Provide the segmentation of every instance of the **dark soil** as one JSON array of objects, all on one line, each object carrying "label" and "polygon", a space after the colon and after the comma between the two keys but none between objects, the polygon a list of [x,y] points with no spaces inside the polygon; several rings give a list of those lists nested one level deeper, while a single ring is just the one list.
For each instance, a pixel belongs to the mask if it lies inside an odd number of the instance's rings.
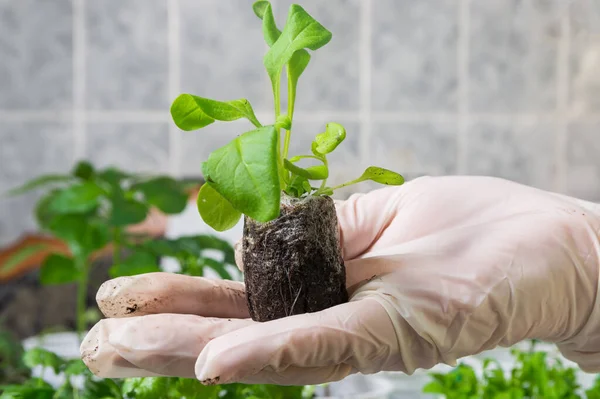
[{"label": "dark soil", "polygon": [[251,318],[256,321],[267,321],[298,314],[320,311],[348,301],[346,286],[345,266],[341,254],[337,217],[333,200],[328,197],[318,197],[312,196],[302,200],[294,199],[282,193],[281,213],[278,219],[267,223],[260,223],[245,217],[243,244],[243,261],[247,300]]}]

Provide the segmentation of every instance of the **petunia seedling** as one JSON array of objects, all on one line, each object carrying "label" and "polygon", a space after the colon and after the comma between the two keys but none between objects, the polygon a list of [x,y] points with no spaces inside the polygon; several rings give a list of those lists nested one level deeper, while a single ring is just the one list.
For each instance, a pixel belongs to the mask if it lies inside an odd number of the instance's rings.
[{"label": "petunia seedling", "polygon": [[[262,29],[265,41],[269,47],[263,61],[272,86],[275,118],[273,123],[264,125],[258,120],[248,99],[237,99],[229,101],[217,101],[189,94],[182,94],[175,99],[171,107],[171,114],[175,124],[181,129],[187,131],[198,130],[218,121],[223,122],[246,119],[255,129],[242,133],[225,146],[214,151],[201,166],[205,181],[198,195],[198,209],[203,220],[218,232],[233,228],[244,214],[259,222],[272,221],[279,216],[282,193],[295,198],[314,196],[332,195],[336,189],[368,180],[383,184],[400,185],[405,181],[402,176],[387,169],[371,166],[358,178],[333,187],[327,185],[330,167],[327,157],[346,139],[346,130],[341,124],[332,122],[326,124],[324,131],[317,134],[306,154],[288,156],[293,127],[293,117],[298,81],[311,59],[311,53],[326,45],[332,39],[332,33],[312,17],[299,5],[291,5],[283,31],[277,28],[270,1],[256,1],[253,6],[253,11],[262,22]],[[285,68],[287,81],[287,111],[282,113],[280,97],[282,74]],[[314,164],[307,167],[298,166],[303,159]]]}]

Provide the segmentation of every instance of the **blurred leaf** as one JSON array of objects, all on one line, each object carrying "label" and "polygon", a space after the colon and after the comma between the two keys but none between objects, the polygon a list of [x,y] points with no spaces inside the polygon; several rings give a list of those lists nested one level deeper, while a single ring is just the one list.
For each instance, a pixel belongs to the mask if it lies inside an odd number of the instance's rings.
[{"label": "blurred leaf", "polygon": [[34,368],[35,366],[39,366],[51,368],[54,372],[58,374],[61,368],[65,363],[64,359],[60,358],[59,356],[54,353],[41,348],[33,348],[33,349],[26,351],[23,358],[24,363],[30,368]]},{"label": "blurred leaf", "polygon": [[97,175],[98,180],[106,183],[114,188],[116,187],[120,188],[122,182],[130,176],[126,173],[118,169],[113,167],[109,167],[99,172]]},{"label": "blurred leaf", "polygon": [[47,205],[49,213],[61,214],[74,213],[83,213],[95,208],[98,204],[99,199],[104,193],[102,189],[94,183],[90,182],[86,182],[74,185],[64,189],[59,190],[55,196],[54,195]]},{"label": "blurred leaf", "polygon": [[134,199],[127,199],[118,194],[114,194],[111,197],[111,211],[109,223],[115,226],[123,226],[141,223],[146,219],[148,212],[148,207],[144,204]]},{"label": "blurred leaf", "polygon": [[156,207],[166,214],[176,214],[182,212],[186,207],[188,200],[188,195],[177,181],[168,177],[157,177],[149,180],[134,184],[131,189],[135,191],[141,191],[148,203]]},{"label": "blurred leaf", "polygon": [[53,233],[59,238],[65,240],[75,255],[80,255],[89,254],[94,251],[103,248],[108,243],[110,235],[108,226],[101,221],[87,218],[81,215],[64,215],[53,219],[48,228]]},{"label": "blurred leaf", "polygon": [[219,394],[222,388],[219,386],[205,386],[195,379],[183,378],[179,378],[175,383],[175,388],[178,394],[182,396],[186,399],[202,398],[203,399],[219,399]]},{"label": "blurred leaf", "polygon": [[135,275],[160,271],[157,258],[151,254],[146,252],[135,252],[119,264],[114,265],[110,268],[109,273],[112,278]]},{"label": "blurred leaf", "polygon": [[59,254],[52,254],[45,259],[40,270],[40,280],[42,284],[47,285],[63,284],[77,281],[80,277],[81,271],[77,269],[76,265],[73,259]]},{"label": "blurred leaf", "polygon": [[220,277],[224,279],[230,280],[233,278],[230,274],[226,269],[224,264],[216,260],[209,258],[204,258],[204,264],[219,274]]},{"label": "blurred leaf", "polygon": [[93,177],[94,173],[94,168],[91,163],[90,163],[86,161],[81,161],[77,163],[72,172],[73,175],[80,178],[84,180],[89,180]]},{"label": "blurred leaf", "polygon": [[13,196],[22,194],[37,188],[56,183],[61,183],[68,182],[73,180],[73,176],[63,175],[47,175],[41,176],[31,180],[20,186],[12,189],[7,192],[7,194]]},{"label": "blurred leaf", "polygon": [[90,376],[92,375],[90,371],[86,365],[85,365],[81,359],[74,359],[68,361],[65,366],[64,371],[65,375],[69,376],[82,375]]},{"label": "blurred leaf", "polygon": [[425,393],[438,393],[442,394],[445,393],[445,389],[443,385],[438,381],[433,381],[428,383],[423,387],[422,392]]},{"label": "blurred leaf", "polygon": [[34,378],[27,381],[25,384],[17,385],[0,386],[0,399],[53,399],[55,392],[51,385],[39,378]]},{"label": "blurred leaf", "polygon": [[122,389],[123,394],[139,399],[170,398],[169,385],[170,379],[158,377],[146,377],[142,378],[130,378],[125,380]]}]

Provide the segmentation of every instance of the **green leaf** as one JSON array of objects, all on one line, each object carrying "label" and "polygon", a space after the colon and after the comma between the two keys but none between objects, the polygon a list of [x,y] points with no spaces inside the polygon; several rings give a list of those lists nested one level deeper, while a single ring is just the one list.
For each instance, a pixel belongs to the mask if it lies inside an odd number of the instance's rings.
[{"label": "green leaf", "polygon": [[296,97],[296,89],[299,78],[309,64],[311,57],[309,53],[305,50],[299,50],[294,53],[292,57],[288,63],[288,67],[287,71],[290,82],[291,88],[291,101],[293,105]]},{"label": "green leaf", "polygon": [[178,214],[184,210],[188,201],[188,196],[182,186],[175,180],[169,177],[160,176],[132,185],[131,190],[142,192],[147,202],[156,207],[166,214]]},{"label": "green leaf", "polygon": [[61,358],[56,354],[41,348],[33,348],[33,349],[26,351],[23,357],[23,360],[26,366],[30,368],[34,368],[36,366],[48,367],[58,374],[61,368],[65,363],[64,359]]},{"label": "green leaf", "polygon": [[292,180],[286,188],[285,192],[292,197],[299,198],[303,195],[312,191],[310,184],[307,178],[301,176],[295,175]]},{"label": "green leaf", "polygon": [[127,199],[120,195],[113,195],[111,198],[111,211],[109,221],[110,224],[114,226],[123,226],[141,223],[145,220],[148,213],[148,208],[145,204],[133,199]]},{"label": "green leaf", "polygon": [[84,180],[89,180],[93,177],[95,172],[93,167],[92,164],[86,161],[81,161],[77,163],[72,172],[73,175]]},{"label": "green leaf", "polygon": [[280,115],[277,119],[275,125],[275,127],[280,129],[291,130],[292,122],[289,116],[287,115]]},{"label": "green leaf", "polygon": [[81,271],[77,269],[76,265],[73,259],[59,254],[52,254],[45,259],[40,270],[40,280],[43,285],[53,285],[70,283],[78,280],[80,276]]},{"label": "green leaf", "polygon": [[280,189],[277,162],[277,130],[272,126],[267,126],[243,134],[225,146],[213,152],[203,166],[204,175],[206,179],[216,191],[229,201],[234,208],[246,215],[260,222],[266,222],[279,217]]},{"label": "green leaf", "polygon": [[69,182],[73,180],[73,177],[68,175],[62,175],[55,174],[51,175],[46,175],[38,177],[18,187],[12,189],[7,192],[7,195],[12,196],[20,195],[27,192],[35,189],[41,187],[52,184]]},{"label": "green leaf", "polygon": [[175,388],[178,394],[182,396],[183,398],[188,399],[202,398],[203,399],[219,399],[219,394],[222,388],[219,386],[206,386],[201,384],[198,380],[194,379],[182,378],[178,378],[175,384]]},{"label": "green leaf", "polygon": [[260,18],[263,22],[262,26],[264,38],[266,43],[270,47],[274,44],[281,34],[281,31],[277,28],[275,20],[273,15],[272,8],[271,4],[267,1],[256,1],[253,5],[253,10],[259,19]]},{"label": "green leaf", "polygon": [[204,258],[203,260],[204,264],[216,272],[220,277],[224,279],[231,280],[232,278],[231,274],[226,269],[224,264],[214,259],[210,258]]},{"label": "green leaf", "polygon": [[241,213],[235,209],[227,199],[226,199],[213,188],[211,187],[210,183],[205,183],[201,188],[198,194],[197,201],[197,205],[199,213],[203,220],[207,224],[217,231],[225,231],[231,229],[237,224],[241,217]]},{"label": "green leaf", "polygon": [[170,397],[169,392],[169,384],[171,380],[170,378],[158,377],[144,377],[142,378],[130,378],[126,379],[123,385],[122,390],[124,394],[137,399],[145,399],[168,398]]},{"label": "green leaf", "polygon": [[47,205],[48,211],[55,214],[78,213],[84,213],[94,208],[98,205],[100,197],[105,193],[99,186],[92,182],[83,182],[58,191],[52,198]]},{"label": "green leaf", "polygon": [[108,226],[104,222],[88,218],[82,215],[62,215],[52,220],[47,228],[59,238],[65,240],[75,255],[87,255],[94,251],[102,248],[108,243],[110,234]]},{"label": "green leaf", "polygon": [[129,276],[161,271],[157,261],[157,258],[148,252],[134,252],[122,262],[111,267],[109,271],[111,278],[114,278],[124,276]]},{"label": "green leaf", "polygon": [[240,99],[224,102],[208,99],[188,94],[182,94],[175,99],[171,107],[171,115],[176,125],[181,129],[185,131],[197,130],[207,126],[215,122],[215,120],[224,121],[232,121],[242,118],[246,118],[257,127],[261,126],[260,122],[258,121],[250,104],[247,99]]},{"label": "green leaf", "polygon": [[[253,6],[254,13],[263,21],[263,33],[265,40],[269,47],[272,47],[279,38],[282,32],[276,27],[276,23],[273,14],[271,4],[267,1],[256,1]],[[290,93],[291,109],[293,112],[293,105],[295,101],[297,83],[300,76],[309,64],[311,57],[309,53],[304,48],[294,52],[288,63],[288,78],[290,81]]]},{"label": "green leaf", "polygon": [[346,132],[345,128],[341,125],[337,123],[327,123],[325,132],[318,134],[315,139],[313,147],[315,151],[322,155],[328,154],[335,150],[338,145],[343,142],[346,137]]},{"label": "green leaf", "polygon": [[[301,6],[293,4],[290,8],[286,24],[283,31],[267,53],[264,58],[264,64],[272,83],[274,95],[278,98],[282,69],[284,65],[288,63],[297,51],[307,48],[314,51],[325,45],[331,40],[332,34],[306,12]],[[305,58],[296,66],[296,70],[303,70],[302,65],[305,69],[307,62]]]},{"label": "green leaf", "polygon": [[422,390],[423,393],[438,393],[442,394],[446,392],[445,387],[438,381],[431,381],[424,386]]},{"label": "green leaf", "polygon": [[98,181],[99,180],[106,183],[110,186],[114,188],[120,188],[121,182],[130,177],[129,175],[122,171],[114,167],[110,167],[103,170],[97,174]]},{"label": "green leaf", "polygon": [[401,175],[397,173],[383,168],[371,166],[367,168],[363,174],[358,180],[361,181],[371,180],[381,184],[390,185],[401,185],[404,183],[404,179]]},{"label": "green leaf", "polygon": [[327,166],[323,165],[319,165],[313,166],[306,168],[301,168],[292,163],[286,159],[284,161],[284,167],[293,173],[297,175],[305,178],[311,180],[325,180],[328,176],[328,170]]}]

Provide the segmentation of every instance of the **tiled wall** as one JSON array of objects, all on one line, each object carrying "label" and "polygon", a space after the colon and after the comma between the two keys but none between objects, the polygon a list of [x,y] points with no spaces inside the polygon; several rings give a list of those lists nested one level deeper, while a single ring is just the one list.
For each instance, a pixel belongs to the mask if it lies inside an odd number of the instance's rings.
[{"label": "tiled wall", "polygon": [[[331,43],[317,52],[300,82],[293,149],[306,150],[312,137],[330,120],[346,124],[349,140],[340,148],[334,181],[351,178],[372,162],[414,176],[425,174],[489,174],[600,201],[600,0],[296,0],[335,34]],[[173,127],[167,110],[176,94],[187,92],[225,100],[247,96],[264,121],[271,117],[271,92],[261,59],[266,50],[258,20],[250,9],[253,0],[0,0],[0,192],[40,173],[67,171],[76,159],[88,158],[101,165],[114,164],[130,169],[197,176],[200,163],[212,149],[224,144],[248,126],[243,123],[219,124],[200,132],[184,133]],[[34,196],[0,200],[0,245],[35,227],[30,214]],[[278,21],[283,21],[291,0],[274,0]]]}]

